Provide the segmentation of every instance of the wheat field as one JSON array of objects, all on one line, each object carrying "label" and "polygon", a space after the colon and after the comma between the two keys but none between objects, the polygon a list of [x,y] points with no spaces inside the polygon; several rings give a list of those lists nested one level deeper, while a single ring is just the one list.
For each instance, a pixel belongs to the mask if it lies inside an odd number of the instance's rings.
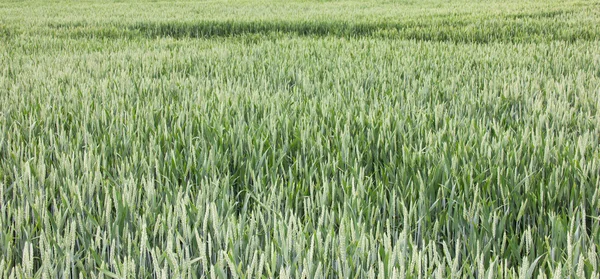
[{"label": "wheat field", "polygon": [[142,1],[5,1],[0,2],[0,278],[571,278],[600,278],[600,1],[512,0],[406,0],[328,1],[290,0]]}]

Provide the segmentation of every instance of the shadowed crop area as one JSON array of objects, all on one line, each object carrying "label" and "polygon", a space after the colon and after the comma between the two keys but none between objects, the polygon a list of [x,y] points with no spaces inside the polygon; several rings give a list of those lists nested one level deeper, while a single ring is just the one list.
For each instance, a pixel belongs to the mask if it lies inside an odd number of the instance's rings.
[{"label": "shadowed crop area", "polygon": [[0,3],[0,278],[600,278],[600,4],[596,1],[292,1],[217,1],[195,2],[155,1],[4,1]]}]

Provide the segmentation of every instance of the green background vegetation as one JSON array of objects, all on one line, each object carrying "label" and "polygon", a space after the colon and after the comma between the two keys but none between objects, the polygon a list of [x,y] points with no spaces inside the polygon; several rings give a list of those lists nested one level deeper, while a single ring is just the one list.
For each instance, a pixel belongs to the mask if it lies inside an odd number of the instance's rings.
[{"label": "green background vegetation", "polygon": [[0,10],[0,278],[260,278],[600,278],[600,5],[599,1],[434,1],[353,1],[59,2],[2,1]]}]

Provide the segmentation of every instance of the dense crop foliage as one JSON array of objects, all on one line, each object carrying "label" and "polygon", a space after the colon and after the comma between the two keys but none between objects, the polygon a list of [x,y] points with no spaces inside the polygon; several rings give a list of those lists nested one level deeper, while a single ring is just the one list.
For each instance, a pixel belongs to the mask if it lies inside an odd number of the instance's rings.
[{"label": "dense crop foliage", "polygon": [[0,3],[0,278],[416,278],[600,278],[600,4],[596,1],[483,1],[259,2],[45,2],[5,1]]}]

